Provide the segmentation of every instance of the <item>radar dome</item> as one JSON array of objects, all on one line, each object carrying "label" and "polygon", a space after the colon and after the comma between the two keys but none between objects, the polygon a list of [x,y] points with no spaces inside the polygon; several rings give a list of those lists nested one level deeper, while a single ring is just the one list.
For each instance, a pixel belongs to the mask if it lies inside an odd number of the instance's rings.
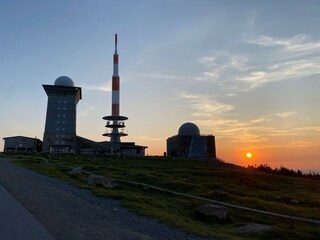
[{"label": "radar dome", "polygon": [[198,136],[200,135],[200,131],[198,127],[198,126],[193,123],[187,122],[180,126],[179,130],[178,131],[178,135],[181,136]]},{"label": "radar dome", "polygon": [[55,86],[63,86],[74,87],[74,83],[72,79],[66,76],[61,76],[57,78],[54,83]]}]

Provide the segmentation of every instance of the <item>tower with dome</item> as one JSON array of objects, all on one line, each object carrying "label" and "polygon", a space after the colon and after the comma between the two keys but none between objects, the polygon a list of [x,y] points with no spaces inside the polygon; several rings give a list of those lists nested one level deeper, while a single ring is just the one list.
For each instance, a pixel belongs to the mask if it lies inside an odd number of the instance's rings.
[{"label": "tower with dome", "polygon": [[172,136],[167,139],[167,154],[169,157],[192,158],[217,159],[216,158],[215,137],[212,135],[200,135],[200,130],[196,124],[188,122],[180,126],[178,131],[178,135]]},{"label": "tower with dome", "polygon": [[66,76],[60,76],[55,80],[54,85],[42,85],[48,97],[47,110],[46,117],[42,151],[45,152],[61,152],[67,153],[76,151],[76,116],[77,110],[76,108],[79,101],[82,97],[81,88],[74,86],[74,83],[72,79]]}]

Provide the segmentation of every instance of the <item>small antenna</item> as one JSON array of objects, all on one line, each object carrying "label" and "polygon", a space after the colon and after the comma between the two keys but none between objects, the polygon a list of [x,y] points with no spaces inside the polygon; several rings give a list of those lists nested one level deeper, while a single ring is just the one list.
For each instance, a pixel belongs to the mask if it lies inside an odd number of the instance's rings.
[{"label": "small antenna", "polygon": [[115,34],[115,53],[117,53],[117,34]]}]

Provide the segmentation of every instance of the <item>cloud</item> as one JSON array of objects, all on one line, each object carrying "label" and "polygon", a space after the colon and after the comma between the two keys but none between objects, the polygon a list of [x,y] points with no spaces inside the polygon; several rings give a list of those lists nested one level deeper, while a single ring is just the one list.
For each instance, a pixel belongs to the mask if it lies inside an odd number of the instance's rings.
[{"label": "cloud", "polygon": [[289,38],[277,39],[269,36],[263,35],[257,37],[253,37],[253,38],[247,40],[248,43],[259,45],[264,47],[279,46],[283,46],[288,47],[295,46],[301,44],[304,40],[308,39],[307,35],[303,34],[299,34]]},{"label": "cloud", "polygon": [[140,76],[143,77],[151,79],[156,79],[173,80],[190,80],[195,79],[191,76],[175,75],[170,74],[154,73],[141,73]]},{"label": "cloud", "polygon": [[297,114],[296,112],[292,111],[287,111],[289,112],[285,112],[275,113],[274,116],[277,116],[281,118],[286,118],[291,116]]},{"label": "cloud", "polygon": [[184,92],[177,93],[177,97],[186,101],[186,102],[190,104],[191,108],[193,108],[193,113],[190,115],[198,117],[203,117],[210,116],[214,114],[220,114],[228,112],[234,109],[232,105],[224,103],[222,103],[216,100],[211,96],[205,95],[196,95],[188,94]]},{"label": "cloud", "polygon": [[[292,37],[284,38],[276,38],[264,35],[258,36],[244,36],[244,42],[248,44],[262,47],[248,52],[232,54],[226,51],[221,51],[208,55],[203,56],[198,59],[199,63],[206,69],[196,77],[195,80],[207,81],[218,85],[221,91],[225,92],[225,95],[234,96],[243,91],[251,91],[256,88],[261,87],[269,83],[297,79],[303,79],[307,77],[316,75],[320,73],[320,41],[311,41],[309,36],[305,34],[299,34]],[[267,52],[263,49],[268,48]]]},{"label": "cloud", "polygon": [[221,82],[225,82],[224,79],[232,79],[237,72],[243,72],[248,70],[248,66],[246,64],[248,60],[247,56],[241,55],[232,55],[226,52],[219,52],[212,56],[203,56],[198,59],[199,63],[206,67],[208,70],[204,72],[194,79],[199,80],[220,80]]},{"label": "cloud", "polygon": [[310,37],[308,35],[304,34],[301,33],[290,38],[279,38],[279,39],[264,35],[260,36],[250,39],[246,42],[264,47],[278,47],[282,48],[283,51],[292,52],[292,53],[297,52],[302,52],[306,54],[310,53],[314,53],[320,51],[320,41],[316,41],[316,42],[309,41]]},{"label": "cloud", "polygon": [[250,72],[246,75],[237,78],[238,80],[243,81],[249,84],[251,88],[260,87],[267,83],[286,80],[295,79],[301,79],[305,78],[309,76],[315,75],[320,73],[320,58],[317,57],[309,59],[304,59],[279,63],[271,66],[259,67],[262,69]]},{"label": "cloud", "polygon": [[85,85],[85,84],[81,86],[84,90],[96,91],[111,92],[112,90],[111,86],[111,82],[110,80],[107,84],[103,85]]},{"label": "cloud", "polygon": [[271,143],[279,144],[283,144],[283,139],[287,139],[284,145],[289,146],[292,139],[305,138],[302,136],[312,136],[316,138],[320,137],[320,126],[302,126],[297,123],[287,121],[287,118],[295,116],[298,112],[290,111],[285,111],[262,116],[258,116],[248,120],[237,119],[237,114],[234,119],[227,115],[220,115],[214,114],[209,117],[203,118],[196,118],[192,121],[200,125],[202,129],[217,136],[232,147],[241,147],[245,144],[256,145],[267,145]]}]

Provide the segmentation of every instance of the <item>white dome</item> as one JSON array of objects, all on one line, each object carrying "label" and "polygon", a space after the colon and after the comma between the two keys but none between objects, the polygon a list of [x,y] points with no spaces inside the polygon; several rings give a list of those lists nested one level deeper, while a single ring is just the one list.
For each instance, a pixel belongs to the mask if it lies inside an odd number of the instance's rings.
[{"label": "white dome", "polygon": [[179,130],[178,131],[178,135],[181,136],[198,136],[200,135],[200,131],[198,127],[193,123],[187,122],[180,126]]},{"label": "white dome", "polygon": [[61,76],[57,78],[54,83],[55,86],[63,86],[74,87],[74,83],[72,79],[66,76]]}]

